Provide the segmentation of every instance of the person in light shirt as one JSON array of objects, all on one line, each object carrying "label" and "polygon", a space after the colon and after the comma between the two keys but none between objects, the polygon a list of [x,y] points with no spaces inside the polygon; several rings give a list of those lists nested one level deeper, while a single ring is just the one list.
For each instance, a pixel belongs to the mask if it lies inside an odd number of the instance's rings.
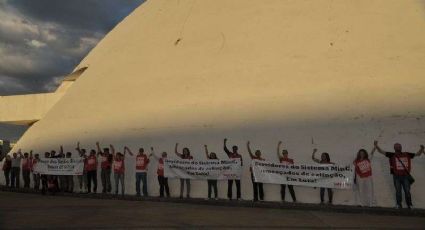
[{"label": "person in light shirt", "polygon": [[[281,153],[280,149],[282,144],[282,141],[279,141],[277,147],[277,156],[280,162],[281,163],[287,165],[292,165],[294,164],[294,160],[288,157],[289,154],[287,150],[285,149],[283,149]],[[296,196],[292,185],[287,185],[291,196],[294,203],[295,201],[296,203]],[[284,203],[285,200],[285,196],[286,184],[281,184],[281,198]]]}]

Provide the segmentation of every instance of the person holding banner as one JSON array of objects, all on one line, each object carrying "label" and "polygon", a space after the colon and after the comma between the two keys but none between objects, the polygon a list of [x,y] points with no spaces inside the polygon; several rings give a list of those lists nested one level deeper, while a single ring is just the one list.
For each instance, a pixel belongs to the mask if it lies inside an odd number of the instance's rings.
[{"label": "person holding banner", "polygon": [[[190,192],[191,186],[190,179],[185,179],[181,178],[180,181],[180,196],[181,200],[183,197],[184,187],[184,183],[186,183],[186,198],[190,198]],[[193,160],[193,156],[191,156],[190,151],[187,147],[183,148],[183,154],[179,153],[178,148],[179,143],[176,143],[175,148],[175,154],[182,159]]]},{"label": "person holding banner", "polygon": [[[233,182],[235,182],[237,193],[237,200],[240,200],[241,198],[241,184],[239,179],[237,180],[238,179],[232,180],[233,179],[229,180],[228,181],[228,190],[227,195],[229,200],[232,200]],[[242,157],[238,152],[238,146],[234,145],[232,148],[232,151],[229,151],[226,144],[227,144],[227,138],[225,138],[224,141],[224,147],[223,147],[225,152],[228,156],[231,159],[235,159],[239,158],[241,161],[241,167],[242,165]]]},{"label": "person holding banner", "polygon": [[[44,196],[48,190],[48,180],[50,176],[46,175],[47,174],[43,174],[40,176],[42,187],[42,188],[41,192]],[[50,158],[50,152],[45,152],[44,157],[46,159]]]},{"label": "person holding banner", "polygon": [[[73,175],[67,175],[65,176],[66,182],[66,186],[65,191],[71,193],[73,193],[74,188],[74,184]],[[67,152],[66,154],[66,158],[72,158],[72,154],[71,152]]]},{"label": "person holding banner", "polygon": [[[143,196],[146,197],[148,196],[147,179],[147,170],[149,162],[150,162],[148,156],[144,153],[144,149],[143,148],[139,148],[139,152],[136,156],[136,194],[137,196],[141,196],[140,185],[141,180],[143,184]],[[133,157],[133,154],[130,149],[126,146],[124,149],[124,153],[126,151],[130,153]],[[151,147],[152,152],[153,152],[153,148]]]},{"label": "person holding banner", "polygon": [[387,152],[382,150],[378,145],[378,141],[374,141],[374,145],[378,152],[389,158],[390,164],[390,172],[393,176],[393,180],[396,192],[396,208],[401,209],[402,207],[402,187],[405,194],[405,199],[408,210],[413,208],[410,190],[411,185],[414,181],[414,180],[410,173],[411,169],[411,160],[416,156],[420,156],[425,149],[423,145],[420,145],[420,150],[416,153],[402,152],[402,145],[398,143],[394,143],[394,152]]},{"label": "person holding banner", "polygon": [[158,180],[160,187],[160,196],[161,198],[164,197],[164,189],[167,197],[168,199],[170,196],[170,194],[168,182],[168,178],[164,177],[164,161],[167,157],[167,153],[165,152],[162,153],[160,158],[159,158],[155,155],[153,147],[151,147],[152,152],[149,157],[154,156],[157,160],[158,158],[158,168],[157,170]]},{"label": "person holding banner", "polygon": [[[282,152],[280,152],[280,148],[282,144],[282,141],[279,141],[277,147],[277,155],[280,162],[281,163],[285,165],[293,165],[295,160],[288,158],[289,152],[285,149],[282,150]],[[293,202],[296,202],[296,198],[295,193],[293,187],[293,185],[287,185],[292,198]],[[281,198],[284,203],[285,200],[285,196],[286,184],[281,184]]]},{"label": "person holding banner", "polygon": [[101,158],[101,177],[102,189],[102,193],[110,193],[111,191],[111,170],[112,158],[112,154],[110,154],[109,148],[104,148],[102,152],[99,142],[96,142],[97,150],[97,156]]},{"label": "person holding banner", "polygon": [[[126,149],[124,147],[124,155],[120,152],[115,153],[115,149],[113,145],[110,145],[113,157],[113,167],[114,171],[115,187],[115,194],[118,195],[118,186],[120,182],[121,184],[121,192],[122,196],[124,196],[125,190],[125,160],[124,158],[126,153]],[[128,154],[133,155],[131,152]]]},{"label": "person holding banner", "polygon": [[[32,160],[32,156],[30,159],[30,156],[27,151],[26,153],[25,151],[24,156],[22,159],[22,175],[24,182],[24,188],[30,188],[30,181],[31,167],[30,165]],[[32,149],[31,151],[31,157],[32,155]]]},{"label": "person holding banner", "polygon": [[[96,193],[97,191],[97,163],[96,152],[93,148],[92,150],[91,148],[89,156],[84,159],[86,159],[85,164],[86,165],[85,169],[87,173],[87,193],[92,193],[90,192]],[[93,181],[93,189],[92,191],[91,187]]]},{"label": "person holding banner", "polygon": [[[218,198],[217,180],[215,179],[209,179],[208,182],[208,199],[211,199],[212,190],[214,190],[215,200],[219,199]],[[212,160],[219,160],[214,152],[209,153],[207,145],[204,145],[205,149],[205,152],[207,159]]]},{"label": "person holding banner", "polygon": [[40,154],[35,154],[33,159],[32,157],[32,151],[30,154],[31,162],[31,166],[30,164],[31,171],[33,175],[34,186],[34,190],[36,190],[38,191],[40,187],[40,178],[41,178],[39,173],[35,173],[34,170],[35,167],[38,161],[40,160],[39,155]]},{"label": "person holding banner", "polygon": [[[313,150],[312,159],[313,161],[320,164],[333,164],[335,163],[331,162],[329,154],[327,152],[323,152],[321,155],[321,159],[320,160],[315,157],[315,153],[319,150],[315,149]],[[333,200],[333,191],[331,188],[327,188],[328,196],[328,203],[331,204],[332,204]],[[325,188],[320,188],[320,196],[321,204],[324,204],[324,200]]]},{"label": "person holding banner", "polygon": [[84,159],[84,168],[83,173],[82,175],[78,175],[77,177],[79,185],[79,192],[82,193],[86,192],[87,190],[87,161],[85,160],[86,158],[86,149],[82,149],[80,148],[80,144],[78,141],[76,149],[79,154],[79,157],[83,159]]},{"label": "person holding banner", "polygon": [[[250,166],[251,180],[252,178],[254,197],[253,201],[255,202],[259,200],[262,201],[264,200],[263,183],[255,182],[255,180],[252,169],[252,166]],[[254,153],[253,155],[250,147],[250,140],[249,142],[248,140],[247,145],[248,152],[252,160],[258,160],[265,161],[265,159],[261,157],[261,152],[260,150],[256,150],[255,152],[255,156]]]},{"label": "person holding banner", "polygon": [[[359,205],[364,206],[372,207],[373,205],[374,194],[373,189],[372,168],[371,163],[369,159],[369,155],[365,149],[360,149],[357,154],[356,160],[353,162],[355,167],[355,184],[357,185],[356,194],[356,200],[359,196]],[[376,148],[372,148],[371,157],[372,158]]]}]

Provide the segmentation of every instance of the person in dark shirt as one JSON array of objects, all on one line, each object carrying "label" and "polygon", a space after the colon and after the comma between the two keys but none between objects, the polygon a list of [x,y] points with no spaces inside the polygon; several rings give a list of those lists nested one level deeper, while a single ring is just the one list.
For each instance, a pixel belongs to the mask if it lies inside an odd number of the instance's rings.
[{"label": "person in dark shirt", "polygon": [[[218,198],[217,180],[218,179],[208,179],[208,199],[211,199],[212,191],[214,191],[214,195],[215,195],[214,199],[217,200]],[[219,160],[214,152],[209,153],[208,148],[206,144],[205,146],[204,144],[205,152],[207,159],[212,160]]]},{"label": "person in dark shirt", "polygon": [[402,145],[398,143],[394,143],[394,152],[387,152],[382,150],[378,145],[378,141],[374,141],[374,145],[378,152],[389,158],[390,168],[390,172],[393,176],[393,181],[395,188],[396,192],[396,196],[397,208],[400,209],[402,208],[402,188],[404,192],[406,204],[409,209],[413,208],[410,190],[411,183],[409,180],[411,168],[411,161],[415,156],[419,156],[425,150],[423,145],[420,146],[420,150],[416,153],[402,152]]},{"label": "person in dark shirt", "polygon": [[3,164],[3,168],[2,168],[4,172],[5,179],[6,185],[8,188],[10,185],[10,174],[12,166],[12,161],[10,155],[7,155],[4,160]]},{"label": "person in dark shirt", "polygon": [[[190,198],[191,184],[190,179],[186,179],[180,178],[180,196],[181,200],[183,197],[184,187],[184,183],[186,183],[186,198]],[[182,159],[191,160],[193,160],[193,158],[190,153],[190,151],[187,147],[183,148],[183,153],[181,153],[178,151],[178,147],[179,143],[176,143],[175,148],[175,154]]]},{"label": "person in dark shirt", "polygon": [[[237,195],[237,200],[240,200],[241,198],[241,186],[240,179],[236,179],[234,180],[228,180],[228,193],[227,193],[229,200],[232,200],[232,193],[233,187],[233,183],[234,181],[236,185]],[[224,141],[224,150],[230,159],[235,159],[239,158],[241,161],[241,166],[242,164],[242,157],[238,152],[238,146],[235,145],[232,147],[232,151],[229,151],[228,147],[227,149],[227,138],[225,138]]]},{"label": "person in dark shirt", "polygon": [[[318,150],[316,149],[314,149],[312,155],[312,160],[317,163],[322,164],[333,164],[335,163],[331,162],[329,153],[325,152],[324,151],[321,155],[321,159],[316,158],[315,155]],[[333,202],[333,191],[331,188],[327,188],[328,196],[328,204],[330,204],[330,206]],[[320,196],[321,204],[324,204],[324,200],[325,188],[321,187],[323,188],[320,188]]]}]

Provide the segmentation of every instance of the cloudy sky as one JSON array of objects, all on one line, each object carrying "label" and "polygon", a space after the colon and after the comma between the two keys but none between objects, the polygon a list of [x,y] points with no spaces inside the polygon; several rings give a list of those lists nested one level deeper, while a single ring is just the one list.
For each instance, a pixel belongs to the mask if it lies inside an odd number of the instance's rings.
[{"label": "cloudy sky", "polygon": [[[108,32],[119,22],[145,0],[0,0],[0,95],[24,94],[29,93],[47,92],[55,89],[63,76],[69,73],[80,61],[99,41]],[[25,129],[1,125],[0,130],[0,139],[7,138],[16,138]]]}]

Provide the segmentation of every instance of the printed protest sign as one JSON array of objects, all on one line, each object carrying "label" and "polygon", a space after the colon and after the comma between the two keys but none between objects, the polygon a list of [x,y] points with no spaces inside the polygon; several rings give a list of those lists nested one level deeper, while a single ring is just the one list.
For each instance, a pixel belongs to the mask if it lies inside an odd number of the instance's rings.
[{"label": "printed protest sign", "polygon": [[83,174],[84,164],[84,159],[80,158],[44,158],[40,160],[35,164],[34,168],[34,172],[37,173],[49,175],[81,175]]}]

